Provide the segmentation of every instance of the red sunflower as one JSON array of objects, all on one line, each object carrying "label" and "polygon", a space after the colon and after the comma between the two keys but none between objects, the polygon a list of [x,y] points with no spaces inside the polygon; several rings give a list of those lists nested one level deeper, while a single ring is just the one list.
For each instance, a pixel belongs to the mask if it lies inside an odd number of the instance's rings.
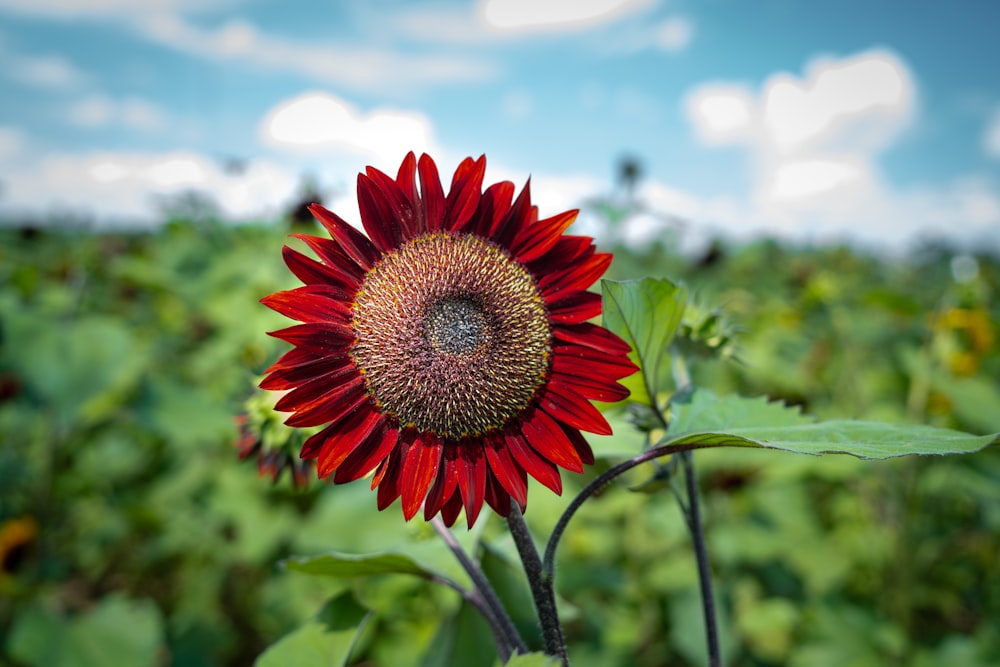
[{"label": "red sunflower", "polygon": [[564,235],[577,210],[539,220],[527,184],[514,200],[515,185],[502,181],[482,191],[486,157],[464,159],[457,169],[446,197],[433,159],[408,154],[394,179],[371,167],[358,177],[359,208],[367,238],[338,216],[316,204],[309,208],[332,238],[295,234],[320,258],[318,262],[287,246],[283,250],[284,261],[305,286],[267,296],[261,303],[301,323],[270,334],[296,346],[269,368],[261,388],[287,391],[275,408],[293,413],[285,422],[296,427],[327,425],[303,444],[301,458],[316,459],[318,475],[342,484],[372,473],[380,511],[400,497],[407,521],[423,506],[427,520],[439,513],[450,526],[463,508],[471,527],[485,502],[506,517],[512,497],[523,510],[527,500],[527,474],[561,494],[560,467],[579,473],[594,455],[580,430],[609,435],[612,429],[590,400],[619,401],[629,394],[617,381],[638,369],[626,358],[630,347],[615,335],[587,320],[601,314],[601,296],[585,291],[609,268],[611,254],[597,253],[590,237]]}]

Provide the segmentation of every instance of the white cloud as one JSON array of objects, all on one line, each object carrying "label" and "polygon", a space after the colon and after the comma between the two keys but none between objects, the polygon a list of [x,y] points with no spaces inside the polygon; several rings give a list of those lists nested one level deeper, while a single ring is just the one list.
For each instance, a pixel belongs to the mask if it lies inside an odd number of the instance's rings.
[{"label": "white cloud", "polygon": [[561,30],[588,27],[618,20],[624,16],[650,6],[649,0],[580,0],[557,2],[540,2],[536,0],[483,0],[478,7],[481,15],[489,25],[501,30]]},{"label": "white cloud", "polygon": [[146,100],[135,97],[128,97],[118,100],[102,95],[95,94],[82,99],[66,108],[66,119],[72,124],[88,128],[108,127],[113,125],[146,132],[155,132],[164,129],[168,124],[167,114],[158,106]]},{"label": "white cloud", "polygon": [[32,0],[28,3],[24,0],[0,0],[0,9],[14,13],[58,19],[66,19],[95,17],[116,19],[130,15],[139,15],[167,11],[171,12],[206,9],[231,4],[228,0],[219,1],[207,0],[145,0],[139,3],[132,0]]},{"label": "white cloud", "polygon": [[29,56],[10,54],[4,54],[4,68],[9,76],[23,83],[36,87],[54,89],[67,89],[81,86],[87,81],[88,77],[71,63],[60,56],[53,55]]},{"label": "white cloud", "polygon": [[56,90],[63,90],[81,87],[88,82],[90,77],[63,56],[51,53],[39,54],[24,54],[11,50],[0,35],[0,72],[5,77],[33,87]]},{"label": "white cloud", "polygon": [[872,51],[841,60],[824,59],[811,63],[804,81],[787,74],[778,74],[768,81],[763,92],[763,122],[771,139],[780,151],[792,151],[810,143],[833,142],[841,144],[846,140],[862,142],[862,147],[881,147],[891,142],[906,125],[914,108],[915,94],[911,76],[901,60],[889,52]]},{"label": "white cloud", "polygon": [[692,42],[694,35],[694,24],[688,19],[681,17],[671,17],[654,28],[654,45],[668,52],[676,52],[684,50]]},{"label": "white cloud", "polygon": [[1000,107],[995,109],[989,122],[984,137],[984,147],[988,155],[995,158],[1000,158]]},{"label": "white cloud", "polygon": [[782,162],[775,168],[767,195],[770,200],[780,202],[801,199],[814,196],[837,189],[856,181],[864,175],[865,169],[863,164],[855,164],[848,160],[808,159],[808,160]]},{"label": "white cloud", "polygon": [[210,158],[192,151],[178,151],[169,153],[99,152],[83,154],[54,154],[35,161],[20,161],[16,170],[10,170],[4,184],[4,197],[0,199],[0,208],[6,217],[14,215],[49,215],[60,212],[83,218],[94,217],[101,224],[156,224],[162,221],[161,205],[171,197],[193,191],[206,193],[227,217],[238,220],[272,216],[294,197],[299,187],[299,177],[290,169],[269,161],[252,161],[238,174],[232,173]]},{"label": "white cloud", "polygon": [[686,205],[691,220],[713,224],[739,236],[764,233],[808,241],[853,239],[895,248],[922,235],[936,234],[967,239],[986,238],[991,227],[1000,225],[1000,195],[994,182],[970,176],[944,184],[896,187],[886,181],[879,164],[880,155],[900,138],[917,114],[916,84],[904,61],[888,51],[874,50],[840,59],[822,58],[809,63],[802,77],[782,72],[767,78],[758,91],[743,83],[710,82],[693,89],[685,98],[685,110],[696,136],[708,146],[742,146],[746,151],[753,184],[751,193],[719,207],[713,197],[697,197]]},{"label": "white cloud", "polygon": [[693,125],[697,135],[704,143],[711,145],[724,145],[743,142],[750,138],[750,131],[755,120],[756,109],[752,93],[744,86],[733,84],[707,84],[699,87],[688,95],[685,101],[685,107],[689,120]]},{"label": "white cloud", "polygon": [[390,109],[376,109],[364,115],[346,101],[325,92],[308,92],[278,104],[267,113],[261,125],[261,132],[264,142],[274,148],[285,150],[329,153],[336,150],[357,153],[381,163],[397,162],[410,150],[419,153],[432,151],[433,142],[431,121],[419,112]]},{"label": "white cloud", "polygon": [[12,163],[15,157],[21,153],[25,145],[25,139],[21,131],[12,127],[0,126],[0,165],[7,163]]},{"label": "white cloud", "polygon": [[699,138],[709,144],[755,143],[764,145],[773,152],[784,154],[832,149],[871,153],[887,147],[906,129],[916,110],[915,84],[904,62],[889,51],[874,50],[839,60],[825,58],[816,60],[809,65],[803,79],[784,72],[771,76],[756,96],[745,84],[711,82],[697,87],[687,95],[684,106]]},{"label": "white cloud", "polygon": [[177,16],[166,14],[153,14],[137,22],[140,32],[148,39],[181,52],[220,61],[229,61],[270,71],[290,73],[317,81],[362,90],[380,90],[418,87],[426,84],[480,80],[493,76],[493,68],[485,62],[470,57],[458,58],[417,53],[402,53],[370,47],[337,45],[290,40],[267,34],[245,20],[232,20],[215,30],[198,27]]}]

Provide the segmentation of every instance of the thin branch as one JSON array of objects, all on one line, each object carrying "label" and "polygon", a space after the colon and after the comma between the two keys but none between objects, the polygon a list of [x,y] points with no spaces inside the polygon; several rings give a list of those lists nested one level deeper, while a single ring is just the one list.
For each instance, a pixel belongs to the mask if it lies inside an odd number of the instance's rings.
[{"label": "thin branch", "polygon": [[[503,637],[503,647],[498,640],[498,652],[502,653],[506,651],[507,656],[500,655],[505,662],[514,650],[521,654],[527,654],[529,650],[521,637],[486,576],[478,564],[472,561],[439,516],[435,516],[430,522],[432,526],[448,546],[470,578],[482,604],[490,612],[482,614],[493,629],[495,638]],[[482,612],[483,608],[477,607]]]},{"label": "thin branch", "polygon": [[506,663],[510,658],[514,650],[498,619],[477,589],[466,589],[449,578],[436,575],[430,575],[429,580],[446,586],[458,592],[464,600],[473,606],[482,616],[489,626],[494,639],[501,662]]},{"label": "thin branch", "polygon": [[685,443],[663,445],[648,450],[611,468],[588,484],[571,502],[560,517],[549,538],[543,560],[543,572],[546,578],[554,580],[554,568],[555,554],[560,540],[569,522],[585,501],[606,486],[617,477],[642,464],[665,456],[697,449],[719,446],[714,443]]}]

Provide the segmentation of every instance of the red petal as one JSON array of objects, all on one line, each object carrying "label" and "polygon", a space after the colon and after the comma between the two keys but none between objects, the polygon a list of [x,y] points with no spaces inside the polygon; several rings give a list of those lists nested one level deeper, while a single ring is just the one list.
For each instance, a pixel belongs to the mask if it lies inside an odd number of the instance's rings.
[{"label": "red petal", "polygon": [[418,162],[418,171],[420,180],[421,204],[424,219],[427,231],[432,232],[440,230],[444,227],[445,211],[446,202],[436,165],[431,157],[423,153]]},{"label": "red petal", "polygon": [[327,230],[331,236],[354,261],[365,270],[369,270],[374,264],[378,258],[378,252],[370,241],[345,221],[334,213],[317,204],[311,204],[308,209]]},{"label": "red petal", "polygon": [[573,324],[582,322],[602,314],[602,299],[600,294],[589,292],[579,291],[562,298],[554,303],[549,304],[550,319],[554,322],[565,324]]},{"label": "red petal", "polygon": [[542,410],[536,409],[521,426],[522,433],[529,444],[544,457],[556,464],[574,472],[583,472],[583,465],[579,456],[563,431],[555,421]]},{"label": "red petal", "polygon": [[296,238],[307,244],[320,260],[325,264],[343,275],[342,280],[351,291],[356,291],[357,286],[364,275],[364,271],[334,240],[305,234],[291,234],[292,238]]},{"label": "red petal", "polygon": [[509,211],[513,194],[515,189],[513,183],[506,180],[492,185],[483,193],[477,210],[470,223],[465,230],[469,233],[489,238],[500,225],[505,215]]},{"label": "red petal", "polygon": [[459,444],[459,457],[457,466],[458,484],[463,500],[468,526],[472,527],[481,509],[485,494],[486,466],[485,458],[481,447],[476,446],[475,441],[471,442],[466,441]]},{"label": "red petal", "polygon": [[457,476],[457,449],[454,443],[445,442],[442,452],[442,462],[438,473],[425,501],[424,510],[424,520],[430,520],[455,493],[458,481]]},{"label": "red petal", "polygon": [[259,385],[262,389],[279,391],[293,389],[313,379],[322,378],[330,382],[338,381],[346,376],[341,374],[340,370],[355,372],[351,367],[351,362],[345,357],[325,357],[293,367],[280,368],[271,372]]},{"label": "red petal", "polygon": [[427,229],[423,209],[420,205],[419,196],[417,191],[415,178],[417,161],[412,150],[405,157],[397,173],[396,183],[410,205],[410,209],[414,212],[414,218],[409,237],[414,237],[426,233]]},{"label": "red petal", "polygon": [[589,375],[585,377],[580,375],[575,376],[553,371],[548,385],[560,384],[564,385],[588,399],[606,402],[615,402],[623,400],[630,395],[630,391],[622,385],[612,380]]},{"label": "red petal", "polygon": [[433,481],[437,474],[441,463],[442,441],[435,435],[421,435],[416,439],[404,458],[402,470],[402,506],[404,518],[408,521],[414,516],[423,502]]},{"label": "red petal", "polygon": [[[359,377],[349,383],[342,385],[304,406],[295,406],[293,415],[287,418],[284,423],[289,426],[296,427],[317,426],[338,421],[354,411],[359,409],[368,404],[364,381],[364,377]],[[286,406],[281,406],[279,402],[275,409],[283,411]]]},{"label": "red petal", "polygon": [[593,239],[585,236],[563,235],[557,241],[550,251],[536,260],[528,264],[529,271],[537,275],[543,275],[549,272],[558,271],[572,266],[584,256],[592,251]]},{"label": "red petal", "polygon": [[350,327],[330,322],[310,322],[267,333],[278,338],[310,352],[322,356],[333,356],[342,355],[345,349],[349,347],[355,336]]},{"label": "red petal", "polygon": [[277,372],[267,379],[267,387],[263,381],[260,386],[265,389],[294,389],[282,397],[278,402],[290,410],[294,410],[299,406],[307,405],[332,389],[343,386],[346,380],[359,375],[357,369],[347,359],[325,358],[317,362]]},{"label": "red petal", "polygon": [[501,245],[509,248],[511,243],[536,217],[537,209],[531,205],[530,196],[530,179],[529,179],[507,213],[497,226],[495,224],[491,238]]},{"label": "red petal", "polygon": [[441,513],[442,519],[447,526],[452,526],[455,522],[463,506],[461,494],[456,490],[447,501],[441,507]]},{"label": "red petal", "polygon": [[570,290],[585,290],[589,287],[605,273],[612,262],[613,256],[608,253],[598,253],[586,259],[570,269],[543,277],[539,282],[539,287],[543,292],[547,301],[556,301],[567,295]]},{"label": "red petal", "polygon": [[320,478],[326,477],[337,469],[346,458],[360,448],[369,447],[369,440],[377,441],[377,435],[383,422],[383,416],[373,410],[365,411],[359,410],[328,433],[323,443],[317,467],[317,473]]},{"label": "red petal", "polygon": [[353,300],[350,294],[344,290],[333,286],[320,284],[321,285],[308,285],[291,290],[277,292],[261,299],[261,303],[287,317],[303,322],[333,321],[346,325],[351,322],[351,308],[350,304]]},{"label": "red petal", "polygon": [[391,178],[379,170],[369,167],[366,175],[359,175],[357,181],[358,202],[363,225],[374,245],[382,252],[387,252],[397,247],[404,236],[409,234],[415,216],[410,204],[403,193]]},{"label": "red petal", "polygon": [[504,432],[506,444],[515,461],[529,474],[556,494],[561,495],[562,487],[561,478],[557,467],[551,462],[543,457],[528,444],[520,433],[515,433],[510,429]]},{"label": "red petal", "polygon": [[403,446],[394,448],[389,457],[383,461],[373,480],[373,488],[378,485],[377,500],[377,506],[380,511],[385,509],[400,496],[400,463],[406,447],[413,446],[404,439],[400,441]]},{"label": "red petal", "polygon": [[559,421],[570,426],[600,435],[612,435],[612,430],[606,419],[590,402],[571,391],[567,391],[560,385],[550,382],[539,400],[540,407],[549,415]]},{"label": "red petal", "polygon": [[585,437],[578,431],[567,427],[563,425],[562,427],[564,431],[580,457],[583,464],[588,465],[593,464],[595,460],[593,452]]},{"label": "red petal", "polygon": [[527,263],[539,258],[554,247],[558,240],[566,230],[575,220],[578,214],[578,210],[570,210],[549,218],[535,222],[520,230],[510,245],[512,254],[522,263]]},{"label": "red petal", "polygon": [[481,193],[486,161],[484,155],[474,162],[470,156],[461,162],[455,172],[447,199],[447,208],[443,229],[447,231],[454,231],[462,229],[477,209]]},{"label": "red petal", "polygon": [[358,281],[338,269],[332,268],[314,260],[288,246],[283,246],[282,255],[286,264],[294,275],[305,284],[329,284],[341,286],[348,289],[357,290]]},{"label": "red petal", "polygon": [[625,356],[608,354],[592,348],[571,344],[555,344],[553,348],[553,372],[563,373],[577,377],[589,377],[595,375],[600,375],[611,380],[615,380],[635,373],[639,368]]},{"label": "red petal", "polygon": [[485,448],[486,456],[493,474],[509,495],[513,496],[522,509],[526,504],[527,498],[527,477],[525,472],[513,459],[502,434],[497,436],[492,436],[486,439]]},{"label": "red petal", "polygon": [[338,467],[334,479],[334,483],[341,484],[357,480],[365,476],[387,458],[398,443],[398,431],[394,428],[386,426],[384,421],[375,433],[374,437],[369,439],[364,448],[355,449]]},{"label": "red petal", "polygon": [[283,354],[264,372],[266,374],[279,369],[285,369],[294,367],[324,358],[320,356],[299,348],[292,348]]},{"label": "red petal", "polygon": [[488,476],[486,482],[485,499],[498,515],[506,517],[510,512],[510,501],[511,497],[506,491],[497,479],[492,476]]},{"label": "red petal", "polygon": [[553,327],[553,334],[557,339],[585,346],[614,355],[627,355],[631,350],[631,346],[617,335],[604,328],[593,323],[585,322],[572,325],[565,325]]}]

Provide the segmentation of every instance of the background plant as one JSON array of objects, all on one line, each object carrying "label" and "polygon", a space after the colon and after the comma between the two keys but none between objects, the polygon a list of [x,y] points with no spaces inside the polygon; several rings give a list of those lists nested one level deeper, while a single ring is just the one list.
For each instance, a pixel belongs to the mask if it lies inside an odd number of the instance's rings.
[{"label": "background plant", "polygon": [[[253,379],[279,349],[259,333],[279,324],[256,299],[290,285],[275,249],[284,241],[285,229],[176,220],[158,233],[129,235],[7,230],[0,246],[0,556],[0,657],[12,665],[246,665],[279,639],[284,650],[340,652],[348,664],[495,664],[489,629],[459,595],[429,580],[439,574],[467,584],[464,573],[430,527],[375,512],[365,485],[292,489],[287,472],[277,485],[235,462],[236,414]],[[973,456],[861,462],[849,457],[816,458],[742,448],[698,453],[707,541],[716,580],[723,655],[730,664],[771,665],[996,664],[1000,653],[994,629],[1000,608],[995,556],[1000,546],[1000,460],[994,447]],[[698,305],[678,327],[694,385],[725,395],[771,396],[818,416],[926,423],[978,433],[999,432],[998,261],[930,246],[899,262],[840,248],[803,249],[762,242],[686,260],[659,243],[640,252],[618,247],[612,270],[619,279],[652,273],[684,277]],[[651,466],[636,470],[580,509],[560,548],[557,587],[574,665],[705,664],[697,580],[683,517]],[[532,648],[541,646],[519,562],[502,523],[493,519],[458,537],[476,555]],[[567,477],[564,498],[534,492],[526,520],[536,536],[546,536],[575,491],[646,442],[624,414],[615,439],[595,446],[601,461],[583,477]],[[341,568],[336,576],[312,577],[273,565],[293,555],[330,552],[392,552],[411,565]],[[403,566],[421,573],[375,574]]]}]

